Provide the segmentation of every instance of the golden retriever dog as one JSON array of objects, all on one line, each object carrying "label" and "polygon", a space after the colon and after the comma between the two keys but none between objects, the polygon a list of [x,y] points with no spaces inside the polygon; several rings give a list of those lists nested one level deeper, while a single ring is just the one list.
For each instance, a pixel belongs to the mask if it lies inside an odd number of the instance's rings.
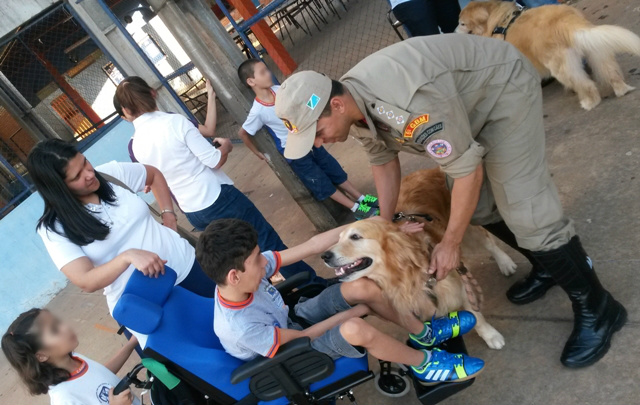
[{"label": "golden retriever dog", "polygon": [[[419,217],[425,223],[424,232],[409,234],[403,232],[398,224],[377,220],[365,220],[354,223],[341,233],[338,243],[323,256],[327,266],[334,268],[336,274],[345,282],[367,277],[377,283],[396,310],[401,314],[413,314],[423,320],[443,316],[452,311],[463,309],[473,312],[477,319],[476,331],[491,349],[501,349],[505,343],[503,336],[487,322],[481,313],[473,310],[462,279],[458,272],[452,270],[448,276],[431,287],[428,283],[430,276],[428,272],[431,248],[441,240],[449,217],[450,196],[445,184],[444,174],[438,169],[419,171],[403,179],[398,207],[403,209],[406,214],[427,214],[431,220]],[[469,241],[476,240],[485,245],[492,245],[503,263],[505,275],[513,274],[516,266],[510,258],[495,245],[495,241],[483,229],[475,236],[463,242],[463,253]],[[471,233],[479,230],[474,227],[470,227]]]},{"label": "golden retriever dog", "polygon": [[[625,28],[612,25],[603,25],[597,26],[589,22],[579,10],[567,5],[547,5],[525,10],[513,20],[518,11],[518,6],[513,2],[491,0],[486,2],[472,1],[461,12],[456,33],[472,34],[503,39],[514,45],[532,62],[542,78],[552,76],[567,88],[577,92],[582,108],[589,111],[600,103],[601,97],[598,87],[585,70],[583,60],[587,61],[597,82],[602,86],[611,87],[618,98],[635,89],[625,83],[622,71],[615,58],[617,53],[627,53],[640,55],[640,37]],[[497,27],[507,28],[506,34],[493,33]]]}]

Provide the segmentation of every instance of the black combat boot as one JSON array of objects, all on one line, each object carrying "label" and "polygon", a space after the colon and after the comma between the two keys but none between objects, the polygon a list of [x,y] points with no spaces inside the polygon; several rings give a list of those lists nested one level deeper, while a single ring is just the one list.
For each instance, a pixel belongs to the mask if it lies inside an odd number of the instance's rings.
[{"label": "black combat boot", "polygon": [[520,305],[532,302],[544,296],[547,291],[556,284],[555,280],[539,266],[532,256],[530,251],[519,247],[514,234],[507,226],[505,222],[502,221],[497,223],[483,226],[485,229],[509,246],[523,254],[532,265],[532,269],[526,277],[513,284],[506,293],[508,300],[515,304]]},{"label": "black combat boot", "polygon": [[609,348],[613,333],[621,329],[627,318],[627,313],[624,307],[612,297],[610,293],[603,288],[593,268],[591,259],[587,255],[580,242],[578,236],[574,236],[567,244],[551,251],[537,252],[530,252],[539,263],[555,280],[568,295],[572,303],[574,315],[574,328],[562,352],[561,361],[567,367],[575,368],[588,366],[595,363],[605,355]]}]

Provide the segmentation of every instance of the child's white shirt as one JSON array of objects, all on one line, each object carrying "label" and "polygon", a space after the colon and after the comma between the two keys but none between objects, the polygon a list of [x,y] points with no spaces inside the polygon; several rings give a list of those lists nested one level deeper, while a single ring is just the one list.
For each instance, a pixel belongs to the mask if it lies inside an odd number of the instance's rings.
[{"label": "child's white shirt", "polygon": [[[84,361],[83,365],[70,379],[49,388],[49,394],[52,405],[109,405],[109,391],[119,383],[121,379],[103,365],[77,353],[73,353],[73,356]],[[133,405],[140,405],[139,399],[135,396],[133,400]]]},{"label": "child's white shirt", "polygon": [[[280,150],[284,150],[287,141],[288,131],[281,119],[279,119],[275,113],[275,102],[270,104],[256,98],[253,103],[252,107],[247,118],[241,127],[253,137],[263,126],[268,126],[277,138],[276,142],[279,142],[278,149]],[[274,84],[271,89],[275,97],[280,86]]]}]

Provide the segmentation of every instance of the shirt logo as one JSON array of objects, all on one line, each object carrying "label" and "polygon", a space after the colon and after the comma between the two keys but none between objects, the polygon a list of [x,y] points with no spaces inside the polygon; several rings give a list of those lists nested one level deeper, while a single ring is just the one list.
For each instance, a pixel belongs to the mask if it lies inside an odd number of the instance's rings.
[{"label": "shirt logo", "polygon": [[265,287],[265,292],[269,294],[271,297],[275,297],[277,293],[278,293],[276,288],[272,285],[270,284],[266,286]]},{"label": "shirt logo", "polygon": [[441,131],[445,128],[443,122],[439,122],[429,127],[415,137],[414,142],[414,143],[424,145],[429,137],[430,137],[436,133]]},{"label": "shirt logo", "polygon": [[429,122],[429,115],[427,114],[423,114],[411,121],[406,127],[403,134],[404,138],[412,138],[414,133],[417,128]]},{"label": "shirt logo", "polygon": [[292,133],[297,133],[298,131],[297,127],[290,122],[289,120],[285,119],[281,119],[283,122],[286,128]]},{"label": "shirt logo", "polygon": [[451,144],[445,140],[438,139],[433,141],[432,141],[427,145],[426,149],[428,153],[437,158],[446,158],[451,154],[452,150]]},{"label": "shirt logo", "polygon": [[307,101],[306,106],[313,110],[316,108],[320,100],[320,97],[315,94],[312,94],[309,100]]},{"label": "shirt logo", "polygon": [[111,386],[107,384],[103,383],[97,388],[96,392],[96,396],[100,404],[109,404],[109,393]]}]

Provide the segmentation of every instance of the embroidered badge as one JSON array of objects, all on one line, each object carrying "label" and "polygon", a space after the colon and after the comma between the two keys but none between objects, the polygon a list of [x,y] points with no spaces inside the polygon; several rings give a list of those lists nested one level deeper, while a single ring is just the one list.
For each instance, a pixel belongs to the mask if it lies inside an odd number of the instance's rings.
[{"label": "embroidered badge", "polygon": [[452,150],[450,143],[445,140],[437,139],[438,140],[431,141],[426,147],[427,152],[433,156],[437,158],[445,158],[451,154]]},{"label": "embroidered badge", "polygon": [[306,106],[313,110],[315,109],[318,104],[320,100],[320,97],[314,94],[313,93],[308,101],[307,100]]},{"label": "embroidered badge", "polygon": [[298,131],[297,127],[290,122],[290,121],[286,119],[282,119],[283,122],[286,128],[292,133],[297,133]]},{"label": "embroidered badge", "polygon": [[443,130],[444,126],[443,122],[439,122],[427,128],[415,137],[414,142],[414,143],[424,145],[428,139],[430,137],[434,134]]},{"label": "embroidered badge", "polygon": [[404,138],[412,138],[414,133],[416,129],[422,125],[426,124],[429,120],[429,116],[428,114],[424,114],[419,116],[410,122],[406,127],[403,134]]},{"label": "embroidered badge", "polygon": [[396,117],[396,123],[399,125],[403,124],[405,121],[404,116],[401,115]]},{"label": "embroidered badge", "polygon": [[385,112],[384,106],[379,106],[377,109],[377,111],[380,115],[385,114],[386,110]]}]

